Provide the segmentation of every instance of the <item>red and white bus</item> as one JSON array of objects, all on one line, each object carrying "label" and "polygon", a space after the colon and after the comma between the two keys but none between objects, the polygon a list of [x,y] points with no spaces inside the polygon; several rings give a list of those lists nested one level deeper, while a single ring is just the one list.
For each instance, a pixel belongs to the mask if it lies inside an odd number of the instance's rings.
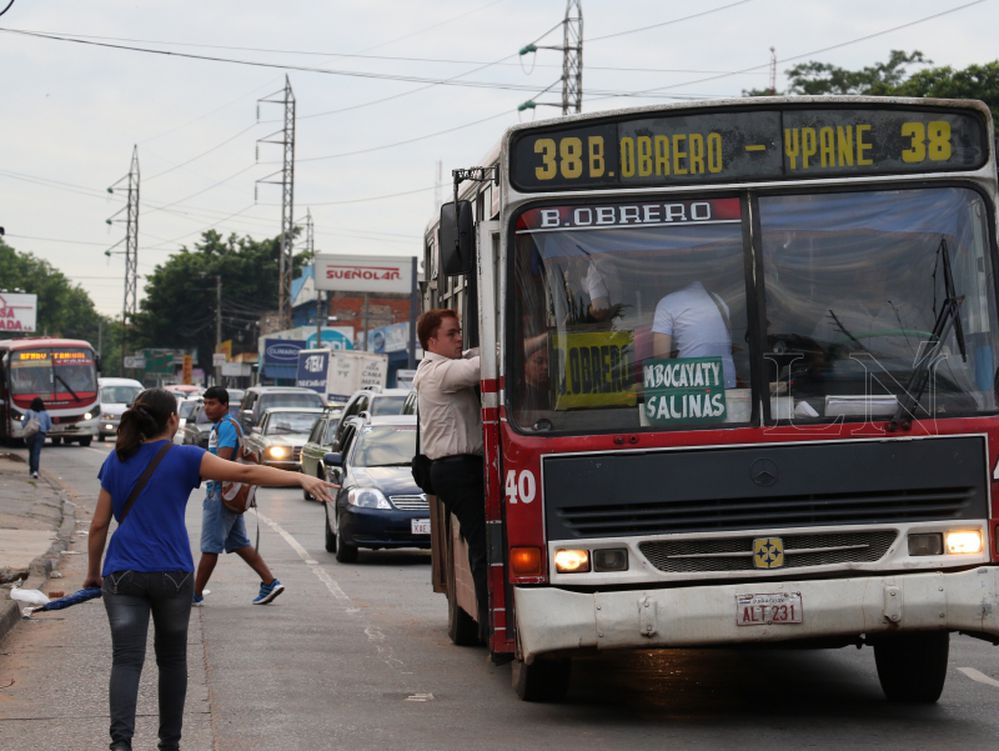
[{"label": "red and white bus", "polygon": [[84,340],[39,337],[0,340],[0,439],[7,441],[21,438],[21,417],[34,398],[39,397],[44,401],[53,423],[49,436],[53,443],[74,442],[87,447],[98,434],[99,403],[97,378],[98,359],[92,346]]},{"label": "red and white bus", "polygon": [[[728,645],[872,646],[884,692],[889,699],[935,702],[943,687],[952,631],[999,642],[999,498],[999,314],[997,310],[997,175],[991,112],[981,102],[916,99],[803,97],[735,100],[597,113],[513,127],[484,166],[454,171],[457,203],[446,205],[425,236],[425,305],[455,307],[462,313],[467,345],[481,347],[489,565],[489,648],[496,661],[512,658],[515,689],[525,699],[557,699],[567,690],[572,656],[588,651]],[[475,598],[453,519],[435,521],[435,588],[448,592],[450,633],[456,641],[475,641]]]}]

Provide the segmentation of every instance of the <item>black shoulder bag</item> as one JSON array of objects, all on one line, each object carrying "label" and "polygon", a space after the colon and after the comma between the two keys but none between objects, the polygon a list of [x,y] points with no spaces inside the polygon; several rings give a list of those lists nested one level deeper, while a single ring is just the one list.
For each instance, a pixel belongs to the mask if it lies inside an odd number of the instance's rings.
[{"label": "black shoulder bag", "polygon": [[118,525],[120,528],[138,496],[146,485],[152,474],[158,465],[172,446],[172,441],[166,441],[164,444],[149,462],[144,471],[137,481],[125,503],[118,521]]},{"label": "black shoulder bag", "polygon": [[412,458],[411,465],[411,470],[415,482],[423,491],[429,495],[434,495],[431,480],[431,468],[432,460],[421,452],[419,407],[417,397],[417,408],[416,413],[417,419],[416,446],[417,454]]}]

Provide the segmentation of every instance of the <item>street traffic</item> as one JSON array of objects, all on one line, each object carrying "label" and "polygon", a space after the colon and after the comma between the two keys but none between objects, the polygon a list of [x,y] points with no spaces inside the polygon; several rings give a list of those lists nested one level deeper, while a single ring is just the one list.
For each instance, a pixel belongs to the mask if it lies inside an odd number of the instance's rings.
[{"label": "street traffic", "polygon": [[[510,689],[510,666],[491,664],[483,648],[457,648],[447,640],[445,599],[430,589],[429,553],[413,550],[359,551],[358,564],[340,564],[324,547],[324,507],[304,500],[298,488],[259,491],[259,513],[247,512],[250,535],[260,528],[260,548],[288,591],[266,609],[249,604],[258,584],[245,566],[230,557],[220,560],[203,607],[193,612],[189,644],[190,681],[184,749],[243,749],[502,749],[540,746],[551,749],[771,748],[992,749],[999,726],[999,652],[983,642],[954,636],[944,695],[930,707],[886,703],[878,683],[871,650],[679,650],[588,655],[575,659],[567,700],[556,704],[525,704]],[[106,618],[99,601],[21,622],[3,643],[0,660],[0,749],[93,749],[107,728],[106,676],[110,658]],[[47,466],[77,506],[78,529],[85,529],[96,497],[96,472],[111,444],[48,448]],[[155,671],[150,648],[140,694],[138,736],[155,737]],[[62,562],[60,586],[71,592],[82,579],[85,538],[80,536]],[[200,499],[196,490],[188,507],[187,524],[196,545],[200,522]]]}]

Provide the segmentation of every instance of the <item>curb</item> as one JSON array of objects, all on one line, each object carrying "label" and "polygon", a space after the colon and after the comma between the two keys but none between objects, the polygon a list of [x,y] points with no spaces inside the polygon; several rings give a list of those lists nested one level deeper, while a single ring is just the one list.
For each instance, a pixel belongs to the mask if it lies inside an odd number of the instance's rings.
[{"label": "curb", "polygon": [[[33,560],[29,566],[28,578],[24,582],[24,588],[41,588],[48,580],[51,573],[58,568],[61,553],[68,548],[72,541],[76,526],[75,505],[70,501],[63,487],[49,478],[46,472],[42,471],[41,476],[57,493],[61,501],[62,519],[56,533],[56,538],[47,551]],[[7,635],[22,618],[19,603],[10,599],[8,590],[7,598],[0,600],[0,644]],[[6,458],[15,457],[21,459],[17,455],[7,454]]]}]

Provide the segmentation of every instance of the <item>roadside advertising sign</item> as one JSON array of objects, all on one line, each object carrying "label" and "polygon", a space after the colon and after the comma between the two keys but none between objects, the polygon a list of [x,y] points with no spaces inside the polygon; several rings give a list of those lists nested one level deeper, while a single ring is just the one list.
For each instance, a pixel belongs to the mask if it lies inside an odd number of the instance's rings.
[{"label": "roadside advertising sign", "polygon": [[417,371],[416,369],[398,369],[396,372],[396,388],[411,388]]},{"label": "roadside advertising sign", "polygon": [[409,293],[411,289],[411,280],[413,259],[409,257],[375,256],[357,256],[318,254],[315,259],[316,269],[316,288],[322,290],[384,293]]},{"label": "roadside advertising sign", "polygon": [[369,330],[368,337],[370,344],[370,350],[377,353],[386,353],[406,351],[409,345],[409,322],[402,322]]},{"label": "roadside advertising sign", "polygon": [[183,357],[182,372],[182,382],[186,385],[192,385],[192,377],[193,359],[190,354],[185,354]]},{"label": "roadside advertising sign", "polygon": [[233,362],[227,362],[221,366],[221,372],[222,376],[233,377],[249,377],[252,373],[252,368],[249,363]]},{"label": "roadside advertising sign", "polygon": [[123,366],[127,369],[145,369],[146,361],[145,356],[141,355],[137,356],[134,355],[130,356],[125,356],[123,359]]},{"label": "roadside advertising sign", "polygon": [[0,331],[21,332],[34,332],[36,328],[37,304],[37,294],[20,294],[0,292]]},{"label": "roadside advertising sign", "polygon": [[327,383],[327,376],[331,349],[318,349],[308,350],[304,349],[299,351],[296,381],[297,386],[311,389],[325,396]]},{"label": "roadside advertising sign", "polygon": [[266,338],[264,342],[264,352],[263,363],[264,367],[270,366],[293,365],[297,364],[299,350],[303,349],[305,345],[305,340],[291,340]]},{"label": "roadside advertising sign", "polygon": [[293,379],[297,376],[298,352],[305,347],[305,339],[292,339],[264,338],[262,344],[260,365],[261,363],[261,376],[268,379]]}]

